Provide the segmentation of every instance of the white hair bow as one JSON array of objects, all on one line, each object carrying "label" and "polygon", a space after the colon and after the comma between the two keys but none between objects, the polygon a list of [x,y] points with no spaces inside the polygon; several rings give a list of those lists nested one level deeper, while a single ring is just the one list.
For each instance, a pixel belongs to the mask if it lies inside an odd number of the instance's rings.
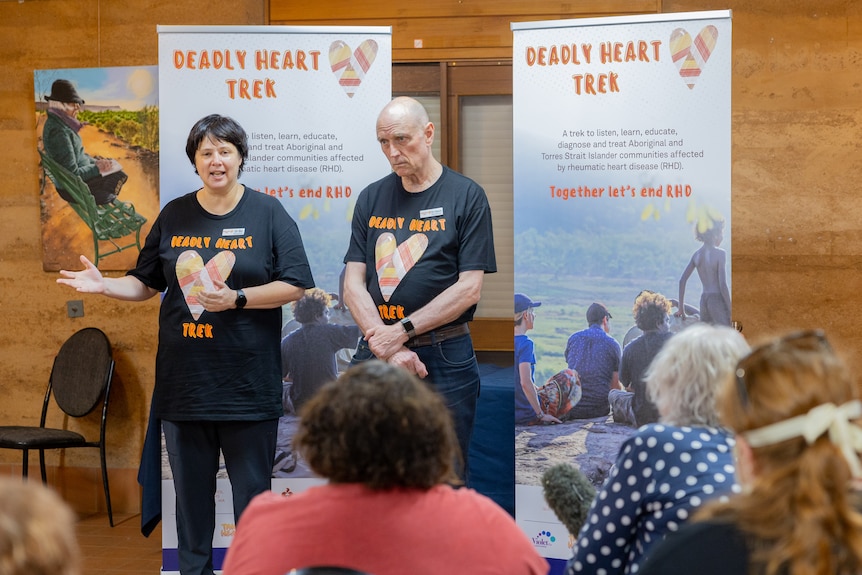
[{"label": "white hair bow", "polygon": [[862,400],[853,400],[840,406],[830,403],[823,404],[811,409],[807,414],[798,416],[743,433],[742,435],[748,442],[754,448],[778,443],[796,437],[803,437],[810,445],[828,431],[830,441],[840,449],[849,466],[853,477],[862,477],[862,470],[857,453],[862,452],[862,428],[850,422],[862,416]]}]

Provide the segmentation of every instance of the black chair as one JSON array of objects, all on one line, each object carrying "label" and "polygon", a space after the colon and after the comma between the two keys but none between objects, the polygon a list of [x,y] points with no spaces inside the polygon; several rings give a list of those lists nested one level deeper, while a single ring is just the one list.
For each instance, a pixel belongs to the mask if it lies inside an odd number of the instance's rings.
[{"label": "black chair", "polygon": [[[29,450],[39,449],[41,476],[43,483],[47,483],[44,450],[88,447],[100,449],[102,478],[110,525],[114,527],[108,480],[105,449],[106,421],[111,382],[114,366],[111,347],[107,336],[98,328],[84,328],[69,337],[61,347],[55,358],[43,403],[39,426],[0,426],[0,448],[21,450],[23,454],[23,478],[28,476]],[[78,418],[88,415],[101,403],[101,419],[99,441],[89,441],[82,435],[72,430],[47,428],[46,423],[52,395],[57,406],[69,417]]]},{"label": "black chair", "polygon": [[311,566],[299,569],[293,569],[285,575],[372,575],[369,573],[349,568],[332,566]]}]

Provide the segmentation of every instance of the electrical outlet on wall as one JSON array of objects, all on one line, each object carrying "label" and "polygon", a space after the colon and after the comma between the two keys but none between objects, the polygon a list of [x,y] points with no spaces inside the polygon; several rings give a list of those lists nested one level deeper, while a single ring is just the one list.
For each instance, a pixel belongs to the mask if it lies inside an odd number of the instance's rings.
[{"label": "electrical outlet on wall", "polygon": [[80,317],[84,317],[84,309],[82,300],[71,300],[67,302],[67,315],[71,318]]}]

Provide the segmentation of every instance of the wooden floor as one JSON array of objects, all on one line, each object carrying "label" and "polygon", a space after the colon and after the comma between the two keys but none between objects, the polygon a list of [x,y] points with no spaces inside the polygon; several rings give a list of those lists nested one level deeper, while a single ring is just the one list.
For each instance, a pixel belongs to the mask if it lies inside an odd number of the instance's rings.
[{"label": "wooden floor", "polygon": [[147,538],[142,535],[140,528],[141,515],[114,515],[115,526],[111,529],[106,513],[80,518],[77,527],[77,534],[83,557],[81,575],[158,575],[161,570],[162,558],[161,525]]}]

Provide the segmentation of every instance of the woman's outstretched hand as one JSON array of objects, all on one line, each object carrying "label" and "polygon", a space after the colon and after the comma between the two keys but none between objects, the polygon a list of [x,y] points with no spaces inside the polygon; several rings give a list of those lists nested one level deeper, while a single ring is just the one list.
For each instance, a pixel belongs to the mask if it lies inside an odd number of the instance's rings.
[{"label": "woman's outstretched hand", "polygon": [[105,284],[103,276],[96,266],[87,258],[81,254],[80,259],[84,266],[83,270],[77,271],[59,270],[62,277],[56,280],[58,284],[66,285],[76,289],[77,292],[101,294],[105,293]]}]

